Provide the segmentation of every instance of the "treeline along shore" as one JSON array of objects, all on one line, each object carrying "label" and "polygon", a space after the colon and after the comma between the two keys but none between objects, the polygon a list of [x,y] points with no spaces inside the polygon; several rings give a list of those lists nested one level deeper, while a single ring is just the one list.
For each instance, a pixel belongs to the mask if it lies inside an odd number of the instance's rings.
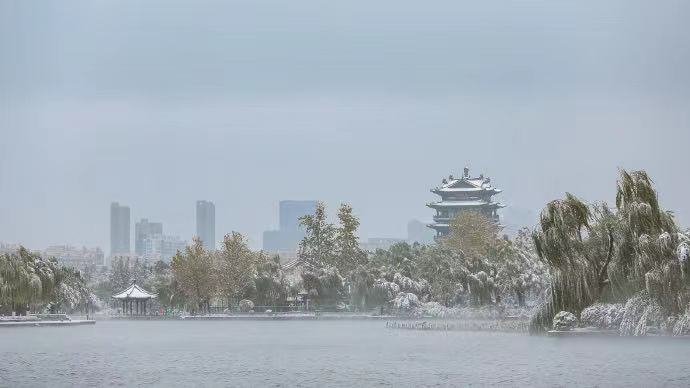
[{"label": "treeline along shore", "polygon": [[320,202],[314,214],[300,218],[306,235],[299,245],[298,259],[283,265],[279,257],[250,249],[244,236],[236,231],[226,235],[219,250],[207,251],[198,239],[174,256],[171,262],[150,264],[127,258],[116,258],[105,272],[58,269],[54,261],[37,257],[24,249],[0,256],[0,313],[23,311],[71,311],[94,306],[117,316],[117,306],[109,303],[110,296],[130,285],[133,280],[157,295],[153,312],[160,315],[203,316],[244,313],[267,314],[313,311],[384,316],[462,320],[477,314],[498,321],[518,314],[533,333],[590,329],[639,336],[649,334],[684,336],[690,334],[689,234],[676,224],[671,212],[661,208],[651,180],[644,171],[620,171],[614,206],[602,202],[587,204],[570,193],[545,205],[536,228],[522,228],[513,238],[502,234],[501,226],[478,212],[462,212],[450,222],[450,234],[429,245],[399,243],[386,250],[362,251],[357,236],[359,221],[350,205],[342,204],[337,211],[337,223],[328,223],[326,207]]}]

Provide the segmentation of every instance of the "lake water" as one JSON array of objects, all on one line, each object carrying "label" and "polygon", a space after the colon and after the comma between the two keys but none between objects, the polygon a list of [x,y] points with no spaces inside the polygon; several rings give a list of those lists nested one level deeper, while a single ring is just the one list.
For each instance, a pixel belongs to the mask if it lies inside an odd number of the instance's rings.
[{"label": "lake water", "polygon": [[543,386],[566,385],[595,386],[690,386],[690,341],[666,339],[638,339],[550,338],[501,333],[429,332],[385,329],[385,322],[372,321],[100,321],[93,326],[1,329],[0,334],[0,385],[9,387],[34,386],[263,386],[447,386],[470,385]]}]

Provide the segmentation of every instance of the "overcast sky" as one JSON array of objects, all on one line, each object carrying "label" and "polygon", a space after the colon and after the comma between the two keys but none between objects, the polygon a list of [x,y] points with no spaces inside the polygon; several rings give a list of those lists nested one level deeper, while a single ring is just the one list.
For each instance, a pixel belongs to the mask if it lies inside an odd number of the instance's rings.
[{"label": "overcast sky", "polygon": [[63,243],[109,248],[109,203],[116,200],[132,207],[132,221],[144,217],[164,223],[164,231],[188,239],[193,235],[195,200],[206,199],[216,202],[217,235],[235,230],[246,234],[260,248],[262,231],[276,227],[279,199],[321,199],[333,210],[342,201],[350,202],[361,219],[362,237],[404,237],[409,219],[429,220],[433,212],[424,205],[436,198],[428,190],[449,174],[460,174],[464,165],[490,176],[502,190],[503,220],[509,227],[533,222],[545,203],[569,191],[589,201],[613,200],[618,168],[646,169],[655,181],[664,207],[674,211],[682,224],[690,225],[690,30],[688,1],[354,1],[54,1],[0,1],[0,241],[20,243],[36,249]]}]

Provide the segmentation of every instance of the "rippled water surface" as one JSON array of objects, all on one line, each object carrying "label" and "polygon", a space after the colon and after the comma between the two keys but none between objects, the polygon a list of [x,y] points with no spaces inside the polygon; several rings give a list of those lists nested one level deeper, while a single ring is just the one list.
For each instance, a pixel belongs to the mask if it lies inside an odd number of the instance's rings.
[{"label": "rippled water surface", "polygon": [[0,385],[9,387],[30,386],[93,386],[109,385],[130,386],[158,385],[193,386],[413,386],[501,385],[514,386],[592,385],[609,386],[690,386],[690,341],[665,339],[571,339],[536,337],[499,333],[425,332],[386,329],[382,321],[315,321],[311,322],[281,321],[234,322],[228,321],[100,321],[94,326],[1,329],[0,334]]}]

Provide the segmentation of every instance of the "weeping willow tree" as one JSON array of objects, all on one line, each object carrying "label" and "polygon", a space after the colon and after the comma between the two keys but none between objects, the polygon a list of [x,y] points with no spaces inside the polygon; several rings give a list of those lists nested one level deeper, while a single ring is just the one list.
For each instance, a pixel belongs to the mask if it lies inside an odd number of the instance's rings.
[{"label": "weeping willow tree", "polygon": [[7,253],[0,256],[0,308],[3,313],[17,312],[22,313],[46,302],[50,295],[55,284],[55,263],[44,261],[38,256],[31,253],[22,247],[15,253]]},{"label": "weeping willow tree", "polygon": [[594,302],[625,301],[637,295],[636,300],[647,300],[638,296],[641,291],[661,305],[665,316],[677,314],[687,306],[686,285],[683,275],[687,268],[687,261],[678,260],[678,251],[687,241],[687,237],[678,231],[671,214],[661,209],[651,180],[644,171],[629,172],[622,170],[617,184],[616,213],[603,204],[589,206],[570,194],[564,199],[550,202],[541,214],[539,228],[532,234],[539,258],[548,266],[551,275],[550,298],[533,320],[532,330],[539,330],[549,325],[554,314],[561,310],[577,313]]},{"label": "weeping willow tree", "polygon": [[[679,230],[671,213],[661,208],[651,180],[645,172],[639,171],[628,173],[622,170],[618,185],[616,203],[621,226],[618,256],[611,268],[610,275],[613,279],[614,292],[618,295],[629,299],[625,318],[628,328],[622,327],[623,334],[644,334],[646,327],[644,321],[652,311],[658,320],[674,321],[682,314],[688,315],[690,279],[687,274],[689,262],[682,252],[688,248],[688,237]],[[632,310],[639,310],[639,314],[631,314]]]},{"label": "weeping willow tree", "polygon": [[28,311],[58,310],[71,310],[86,306],[92,299],[90,291],[86,286],[84,280],[78,272],[64,267],[60,268],[54,259],[46,259],[21,247],[17,252],[7,253],[0,255],[0,314],[10,314],[14,312],[22,314]]},{"label": "weeping willow tree", "polygon": [[534,232],[533,237],[535,248],[538,256],[549,269],[551,282],[550,291],[550,298],[535,318],[534,325],[539,326],[549,324],[554,314],[560,310],[577,311],[590,304],[602,293],[603,289],[609,282],[607,274],[614,250],[614,233],[611,219],[614,214],[604,205],[592,208],[570,193],[563,199],[550,202],[541,214],[539,229]]}]

